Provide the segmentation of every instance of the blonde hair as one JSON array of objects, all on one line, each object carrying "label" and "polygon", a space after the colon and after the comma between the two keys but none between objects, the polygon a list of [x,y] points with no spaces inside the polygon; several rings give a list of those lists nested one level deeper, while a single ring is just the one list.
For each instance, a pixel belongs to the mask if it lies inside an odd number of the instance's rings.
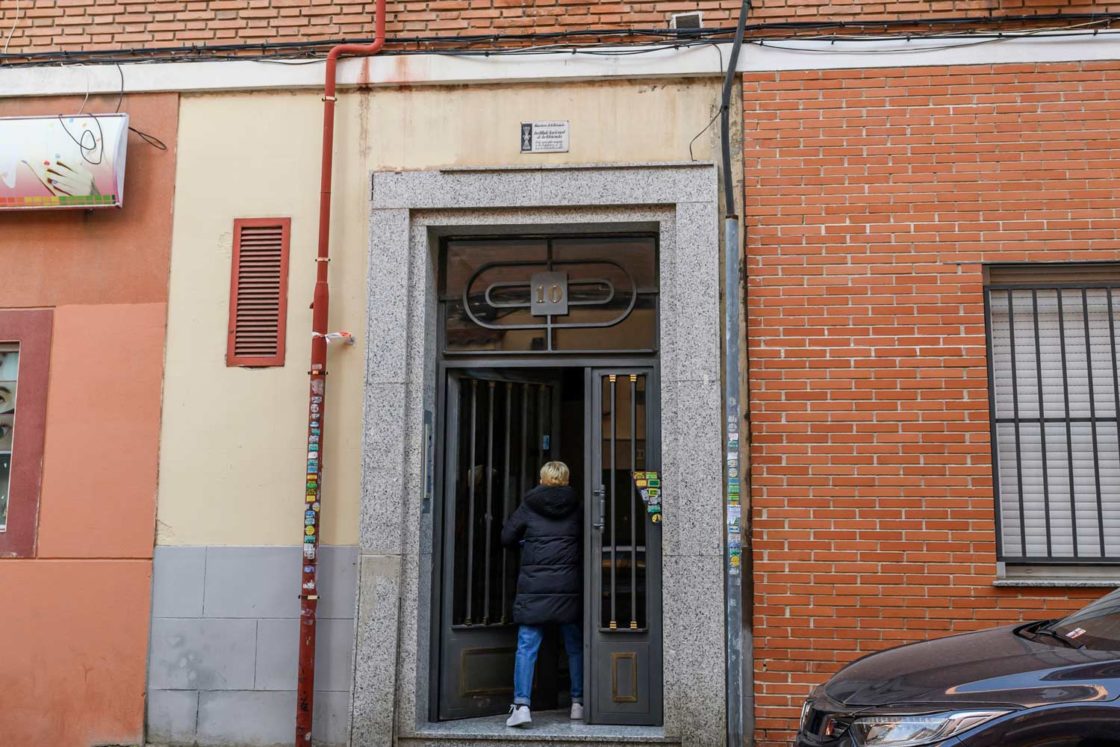
[{"label": "blonde hair", "polygon": [[540,471],[540,483],[545,486],[556,487],[569,485],[570,473],[568,466],[564,463],[560,461],[550,461],[543,465]]}]

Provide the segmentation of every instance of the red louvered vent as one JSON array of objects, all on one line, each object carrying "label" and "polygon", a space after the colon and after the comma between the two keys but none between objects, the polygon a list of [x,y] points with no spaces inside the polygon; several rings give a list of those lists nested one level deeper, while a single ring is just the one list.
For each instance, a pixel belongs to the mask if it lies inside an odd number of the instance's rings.
[{"label": "red louvered vent", "polygon": [[284,365],[290,218],[270,219],[239,219],[234,221],[234,236],[227,359],[227,366],[280,366]]}]

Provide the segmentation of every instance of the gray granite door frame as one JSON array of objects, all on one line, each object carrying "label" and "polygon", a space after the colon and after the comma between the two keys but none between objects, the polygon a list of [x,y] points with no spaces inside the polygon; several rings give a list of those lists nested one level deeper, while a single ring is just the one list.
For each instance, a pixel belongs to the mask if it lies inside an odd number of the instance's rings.
[{"label": "gray granite door frame", "polygon": [[395,740],[423,735],[428,718],[431,622],[433,526],[424,488],[429,456],[426,415],[436,412],[437,339],[433,252],[441,234],[652,229],[660,235],[662,454],[663,483],[664,727],[656,731],[688,745],[722,745],[725,731],[724,602],[722,570],[721,409],[717,176],[713,164],[685,164],[485,169],[373,173],[371,197],[366,369],[360,526],[360,553],[351,737],[353,746],[392,745]]}]

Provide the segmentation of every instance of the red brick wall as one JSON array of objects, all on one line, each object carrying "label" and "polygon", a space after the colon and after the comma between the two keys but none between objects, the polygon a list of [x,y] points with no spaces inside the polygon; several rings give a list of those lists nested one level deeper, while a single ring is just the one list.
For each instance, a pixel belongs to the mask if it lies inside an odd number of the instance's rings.
[{"label": "red brick wall", "polygon": [[761,744],[788,744],[803,696],[848,660],[895,644],[1032,618],[1076,606],[1093,591],[994,588],[995,552],[981,264],[989,261],[1120,259],[1120,63],[1097,63],[750,74],[744,84],[751,383],[757,721]]},{"label": "red brick wall", "polygon": [[[161,0],[152,3],[135,0],[0,0],[0,48],[11,31],[9,52],[93,49],[320,40],[371,36],[373,3],[343,0]],[[739,0],[663,0],[640,2],[596,2],[592,0],[407,0],[389,3],[387,25],[390,36],[481,34],[496,32],[552,32],[566,29],[609,28],[665,28],[671,13],[702,10],[706,26],[732,26],[740,5]],[[1034,14],[1120,11],[1120,5],[1087,0],[888,0],[873,2],[802,0],[756,0],[751,14],[754,22],[803,20],[889,20]]]}]

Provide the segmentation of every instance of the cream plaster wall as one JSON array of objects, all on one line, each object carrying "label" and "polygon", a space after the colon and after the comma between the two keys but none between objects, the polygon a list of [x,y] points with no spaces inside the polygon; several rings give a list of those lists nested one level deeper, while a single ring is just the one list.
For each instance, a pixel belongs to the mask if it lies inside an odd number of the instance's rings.
[{"label": "cream plaster wall", "polygon": [[[310,313],[316,233],[322,105],[318,93],[187,95],[181,97],[158,509],[159,545],[291,545],[301,542]],[[323,542],[330,544],[357,543],[363,389],[369,176],[373,170],[611,162],[622,163],[688,161],[690,141],[707,126],[719,107],[718,79],[673,82],[591,83],[343,91],[338,107],[332,228],[332,328],[354,331],[358,344],[330,350],[325,443]],[[282,368],[242,369],[224,366],[234,217],[292,216],[286,365]],[[520,121],[570,119],[571,151],[565,154],[524,155],[518,150]],[[713,159],[719,130],[713,125],[693,143],[696,160]]]}]

